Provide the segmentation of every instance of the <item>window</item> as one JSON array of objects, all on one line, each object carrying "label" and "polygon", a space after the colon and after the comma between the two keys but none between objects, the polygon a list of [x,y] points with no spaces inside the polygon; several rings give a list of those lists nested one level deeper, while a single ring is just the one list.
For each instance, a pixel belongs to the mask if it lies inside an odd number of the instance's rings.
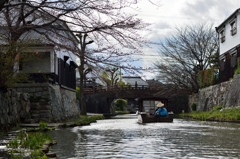
[{"label": "window", "polygon": [[225,61],[226,59],[225,55],[221,55],[223,56],[220,56],[220,71],[224,71],[225,67],[224,69],[225,65]]},{"label": "window", "polygon": [[235,18],[232,22],[231,20],[230,26],[231,24],[231,34],[232,36],[236,34],[237,32],[237,27],[236,20]]},{"label": "window", "polygon": [[237,64],[237,51],[235,51],[229,54],[231,54],[231,67],[235,67]]},{"label": "window", "polygon": [[225,27],[220,33],[221,44],[222,43],[225,41]]}]

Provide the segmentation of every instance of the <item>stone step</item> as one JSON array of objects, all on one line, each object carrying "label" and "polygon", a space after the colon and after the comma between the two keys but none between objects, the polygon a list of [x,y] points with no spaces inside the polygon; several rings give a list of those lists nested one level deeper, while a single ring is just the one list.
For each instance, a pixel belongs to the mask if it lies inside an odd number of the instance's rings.
[{"label": "stone step", "polygon": [[40,106],[30,106],[30,109],[33,110],[39,110]]},{"label": "stone step", "polygon": [[33,114],[39,114],[40,113],[39,110],[31,110],[30,113]]},{"label": "stone step", "polygon": [[39,106],[40,105],[39,102],[31,102],[31,106],[35,107],[33,106]]},{"label": "stone step", "polygon": [[51,122],[51,119],[49,118],[39,118],[39,121],[38,122],[42,121],[43,122]]},{"label": "stone step", "polygon": [[44,102],[40,101],[39,104],[39,105],[43,106],[46,105],[50,105],[52,103],[50,102]]},{"label": "stone step", "polygon": [[42,118],[51,118],[51,114],[40,113],[39,117]]},{"label": "stone step", "polygon": [[42,114],[51,114],[51,110],[39,110],[39,113]]},{"label": "stone step", "polygon": [[26,123],[31,124],[32,123],[36,123],[37,118],[33,119],[27,119],[22,122],[22,123]]},{"label": "stone step", "polygon": [[40,116],[40,114],[31,114],[31,119],[39,118]]},{"label": "stone step", "polygon": [[40,110],[52,110],[52,107],[49,105],[44,105],[42,106],[41,106],[37,109]]}]

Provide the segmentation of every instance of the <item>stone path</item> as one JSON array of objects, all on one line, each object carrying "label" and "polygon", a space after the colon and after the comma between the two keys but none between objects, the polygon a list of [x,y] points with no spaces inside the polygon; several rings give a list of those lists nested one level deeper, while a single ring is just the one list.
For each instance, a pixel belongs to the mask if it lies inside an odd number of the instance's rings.
[{"label": "stone path", "polygon": [[0,140],[0,159],[4,159],[10,157],[8,153],[6,153],[8,149],[7,148],[6,146],[8,142],[14,139],[15,139],[15,138],[17,134],[20,130],[16,130],[18,131],[14,131],[10,132]]},{"label": "stone path", "polygon": [[[19,126],[27,128],[33,128],[38,127],[41,125],[38,123],[32,123],[30,124],[22,124]],[[47,127],[56,127],[64,125],[63,123],[48,123]]]}]

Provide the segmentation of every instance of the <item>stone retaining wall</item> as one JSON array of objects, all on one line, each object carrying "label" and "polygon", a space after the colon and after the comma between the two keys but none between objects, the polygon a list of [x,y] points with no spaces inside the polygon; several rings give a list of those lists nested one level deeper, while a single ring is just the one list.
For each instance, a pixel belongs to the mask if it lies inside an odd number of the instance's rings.
[{"label": "stone retaining wall", "polygon": [[2,129],[3,130],[8,130],[14,126],[15,126],[20,123],[20,120],[28,119],[30,118],[29,114],[30,110],[30,106],[29,95],[26,93],[19,93],[14,89],[8,89],[8,93],[7,91],[6,93],[0,92],[0,133]]},{"label": "stone retaining wall", "polygon": [[18,84],[15,89],[19,92],[25,92],[29,93],[30,98],[32,106],[31,107],[31,119],[35,120],[31,122],[35,122],[44,121],[49,122],[57,122],[68,119],[68,118],[75,117],[80,113],[79,105],[77,105],[76,93],[75,90],[69,89],[70,88],[61,87],[58,85],[54,85],[46,83],[41,83],[37,84]]},{"label": "stone retaining wall", "polygon": [[223,108],[237,107],[240,106],[240,73],[239,75],[235,75],[233,79],[230,81],[225,82],[215,85],[199,90],[199,92],[190,96],[189,97],[189,106],[193,105],[192,104],[192,103],[196,103],[197,105],[197,111],[206,111],[210,110],[214,107],[220,105],[218,106],[223,106]]}]

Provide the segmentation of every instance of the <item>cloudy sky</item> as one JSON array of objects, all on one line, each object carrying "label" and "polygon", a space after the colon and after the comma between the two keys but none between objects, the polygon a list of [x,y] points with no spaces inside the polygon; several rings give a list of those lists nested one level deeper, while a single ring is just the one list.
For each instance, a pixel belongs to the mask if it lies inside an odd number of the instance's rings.
[{"label": "cloudy sky", "polygon": [[[142,10],[137,12],[139,17],[143,19],[146,22],[152,23],[151,27],[151,31],[146,34],[146,36],[149,40],[156,41],[162,40],[166,37],[172,35],[174,28],[179,27],[190,24],[204,23],[206,22],[214,24],[214,27],[218,26],[223,21],[237,9],[240,8],[240,0],[160,0],[160,5],[159,7],[152,5],[146,0],[142,0],[138,6]],[[138,65],[144,67],[151,67],[152,63],[156,60],[158,56],[153,56],[158,54],[156,48],[145,48],[144,51],[146,55],[138,62]],[[153,79],[155,73],[144,72],[144,76],[148,79]]]}]

